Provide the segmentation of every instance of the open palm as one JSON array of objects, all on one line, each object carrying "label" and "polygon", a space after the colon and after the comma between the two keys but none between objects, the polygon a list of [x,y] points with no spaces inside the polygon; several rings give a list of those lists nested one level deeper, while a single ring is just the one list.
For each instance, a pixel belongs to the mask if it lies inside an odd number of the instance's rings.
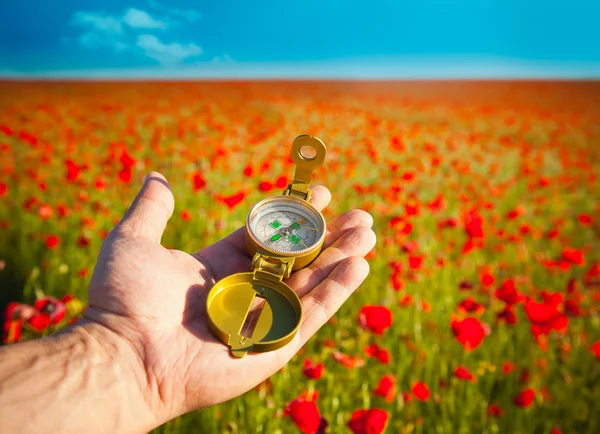
[{"label": "open palm", "polygon": [[[217,281],[233,273],[249,271],[251,259],[244,248],[244,228],[239,229],[218,242],[191,254],[161,247],[160,239],[174,208],[174,199],[167,182],[162,175],[154,172],[147,177],[143,187],[125,216],[109,235],[103,244],[89,289],[89,306],[85,313],[86,320],[103,325],[127,341],[135,355],[132,365],[139,369],[153,410],[165,421],[183,413],[225,401],[244,393],[280,369],[333,314],[366,277],[369,269],[364,257],[375,245],[371,216],[364,211],[351,210],[329,222],[322,253],[311,265],[294,273],[286,282],[301,298],[305,317],[298,332],[290,343],[277,351],[250,354],[240,359],[231,356],[228,347],[216,339],[209,330],[206,315],[206,296]],[[312,202],[319,211],[328,205],[331,195],[324,186],[313,186]]]}]

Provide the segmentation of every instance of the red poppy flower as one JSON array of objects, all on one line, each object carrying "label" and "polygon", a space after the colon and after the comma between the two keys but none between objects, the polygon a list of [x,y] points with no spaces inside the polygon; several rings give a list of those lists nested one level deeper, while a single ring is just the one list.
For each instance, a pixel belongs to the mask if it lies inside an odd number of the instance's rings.
[{"label": "red poppy flower", "polygon": [[600,263],[595,263],[597,264],[592,265],[589,270],[585,273],[584,281],[586,285],[590,285],[599,278],[600,278]]},{"label": "red poppy flower", "polygon": [[263,192],[268,192],[272,190],[273,189],[273,185],[272,183],[267,181],[264,181],[259,183],[259,190]]},{"label": "red poppy flower", "polygon": [[4,319],[27,320],[37,312],[33,307],[25,304],[12,302],[7,305],[4,314]]},{"label": "red poppy flower", "polygon": [[584,214],[580,214],[578,217],[578,221],[583,224],[586,225],[588,225],[592,223],[592,218],[590,215]]},{"label": "red poppy flower", "polygon": [[442,229],[449,228],[453,228],[458,226],[458,220],[454,218],[450,218],[443,220],[438,223],[438,228]]},{"label": "red poppy flower", "polygon": [[380,409],[369,409],[367,410],[358,410],[353,413],[350,421],[347,425],[354,434],[380,434],[384,431],[388,417],[387,411]]},{"label": "red poppy flower", "polygon": [[69,215],[70,214],[69,210],[67,206],[63,204],[57,206],[58,213],[60,217],[65,217]]},{"label": "red poppy flower", "polygon": [[544,302],[540,303],[535,302],[529,299],[525,302],[525,312],[532,325],[532,332],[536,338],[540,335],[546,335],[552,330],[561,331],[565,330],[568,324],[568,318],[557,308],[563,299],[560,293],[548,294],[550,293],[543,293],[544,298]]},{"label": "red poppy flower", "polygon": [[205,180],[199,172],[195,172],[192,179],[193,184],[193,188],[195,192],[197,192],[201,190],[206,186],[206,182]]},{"label": "red poppy flower", "polygon": [[533,402],[535,398],[535,393],[533,389],[529,388],[524,390],[514,398],[514,404],[522,408],[526,408],[530,406]]},{"label": "red poppy flower", "polygon": [[562,252],[562,258],[567,261],[575,265],[584,265],[584,260],[583,251],[568,247],[565,247]]},{"label": "red poppy flower", "polygon": [[591,350],[597,360],[600,360],[600,340],[598,340],[591,346]]},{"label": "red poppy flower", "polygon": [[391,375],[387,375],[382,377],[374,393],[379,396],[383,397],[387,402],[391,402],[395,399],[396,393],[395,378]]},{"label": "red poppy flower", "polygon": [[446,206],[446,202],[444,198],[441,194],[437,194],[439,195],[431,202],[427,205],[429,209],[433,212],[439,211],[445,208]]},{"label": "red poppy flower", "polygon": [[417,270],[421,268],[423,261],[423,256],[409,256],[408,260],[409,262],[409,267],[414,270]]},{"label": "red poppy flower", "polygon": [[474,288],[474,284],[468,281],[461,281],[459,285],[459,290],[463,291],[470,290]]},{"label": "red poppy flower", "polygon": [[460,344],[464,346],[467,350],[471,350],[477,347],[482,341],[484,337],[485,331],[480,321],[476,318],[472,317],[468,317],[461,321],[452,320],[451,324],[452,330],[454,335]]},{"label": "red poppy flower", "polygon": [[494,294],[496,298],[510,305],[516,304],[521,302],[524,298],[517,290],[514,281],[511,279],[506,279],[502,284],[495,292]]},{"label": "red poppy flower", "polygon": [[58,236],[52,235],[51,235],[46,238],[46,245],[48,249],[52,249],[59,245],[60,244],[60,240]]},{"label": "red poppy flower", "polygon": [[467,215],[465,219],[464,224],[465,231],[470,238],[483,238],[484,234],[483,233],[483,219],[476,211],[472,211]]},{"label": "red poppy flower", "polygon": [[84,236],[85,235],[80,235],[77,240],[77,244],[82,247],[87,247],[90,243],[90,239]]},{"label": "red poppy flower", "polygon": [[383,348],[381,348],[377,351],[376,356],[376,358],[383,364],[387,364],[391,361],[391,356],[389,351]]},{"label": "red poppy flower", "polygon": [[413,298],[410,294],[406,294],[399,302],[400,306],[404,307],[408,306],[413,302]]},{"label": "red poppy flower", "polygon": [[503,310],[497,313],[496,317],[497,321],[503,321],[507,323],[505,324],[513,325],[517,323],[517,318],[513,309],[513,305],[507,304]]},{"label": "red poppy flower", "polygon": [[462,253],[465,254],[478,248],[482,248],[483,244],[481,240],[480,240],[469,238],[465,243],[462,250]]},{"label": "red poppy flower", "polygon": [[79,176],[80,170],[80,168],[74,161],[70,160],[66,160],[65,163],[66,168],[67,172],[66,174],[66,178],[68,182],[72,182],[77,180]]},{"label": "red poppy flower", "polygon": [[39,214],[42,219],[46,219],[50,218],[53,214],[53,210],[52,209],[49,205],[45,204],[44,204],[40,206],[39,210]]},{"label": "red poppy flower", "polygon": [[415,202],[405,203],[405,211],[407,216],[415,216],[419,214],[419,210],[418,203]]},{"label": "red poppy flower", "polygon": [[65,317],[66,311],[66,306],[62,301],[55,298],[46,296],[36,300],[33,307],[40,313],[48,315],[51,323],[55,325],[59,323]]},{"label": "red poppy flower", "polygon": [[359,317],[359,323],[362,328],[367,328],[376,334],[380,335],[392,325],[392,313],[386,306],[379,306],[367,305],[360,310]]},{"label": "red poppy flower", "polygon": [[419,247],[417,242],[410,240],[403,244],[402,249],[405,253],[407,253],[411,254],[417,251]]},{"label": "red poppy flower", "polygon": [[27,324],[33,329],[38,332],[44,331],[50,324],[50,315],[43,313],[36,313],[28,320]]},{"label": "red poppy flower", "polygon": [[118,172],[118,179],[124,183],[129,183],[131,180],[132,176],[131,169],[130,167],[127,167]]},{"label": "red poppy flower", "polygon": [[518,367],[517,365],[509,361],[503,363],[502,368],[503,373],[506,375],[510,374],[510,373],[515,371]]},{"label": "red poppy flower", "polygon": [[251,177],[253,173],[253,169],[251,165],[247,165],[244,169],[243,172],[246,177]]},{"label": "red poppy flower", "polygon": [[332,353],[333,359],[338,362],[345,366],[346,368],[350,369],[354,369],[354,368],[363,366],[364,362],[361,358],[357,357],[353,357],[349,355],[336,351]]},{"label": "red poppy flower", "polygon": [[14,132],[9,126],[5,125],[1,125],[0,127],[0,131],[2,131],[5,135],[10,136],[11,136],[15,133]]},{"label": "red poppy flower", "polygon": [[379,348],[376,344],[372,344],[364,348],[364,352],[367,356],[376,358],[383,364],[388,364],[391,358],[389,351],[384,348]]},{"label": "red poppy flower", "polygon": [[104,190],[106,186],[106,182],[103,178],[99,177],[97,177],[94,182],[94,185],[97,190],[102,191]]},{"label": "red poppy flower", "polygon": [[421,401],[426,401],[428,400],[430,396],[430,392],[428,388],[425,384],[421,382],[416,382],[418,383],[413,384],[412,389],[411,387],[412,392],[417,399]]},{"label": "red poppy flower", "polygon": [[512,210],[508,213],[506,217],[511,220],[514,219],[515,219],[524,214],[525,210],[523,206],[519,206]]},{"label": "red poppy flower", "polygon": [[237,205],[242,202],[245,197],[245,193],[241,192],[238,193],[230,196],[224,197],[223,196],[222,200],[230,209],[232,209]]},{"label": "red poppy flower", "polygon": [[454,375],[456,378],[465,380],[470,381],[474,381],[474,377],[468,369],[461,365],[457,367],[454,373]]},{"label": "red poppy flower", "polygon": [[302,396],[289,403],[283,415],[289,416],[303,434],[315,434],[318,432],[321,421],[320,413],[315,401],[309,397]]},{"label": "red poppy flower", "polygon": [[394,216],[396,217],[392,217],[389,222],[390,227],[395,228],[396,228],[402,225],[404,221],[402,217],[398,216]]},{"label": "red poppy flower", "polygon": [[488,407],[487,412],[487,416],[490,417],[499,417],[503,415],[504,414],[504,410],[496,404],[492,404]]},{"label": "red poppy flower", "polygon": [[403,180],[407,181],[411,181],[413,180],[415,176],[414,173],[410,172],[405,172],[402,176]]},{"label": "red poppy flower", "polygon": [[124,149],[121,154],[120,158],[119,159],[120,162],[123,166],[123,168],[130,168],[135,165],[135,159],[130,155],[126,149]]},{"label": "red poppy flower", "polygon": [[275,182],[275,187],[280,188],[286,188],[288,184],[288,181],[286,176],[281,176],[277,178]]},{"label": "red poppy flower", "polygon": [[493,274],[492,274],[488,272],[483,272],[481,275],[480,280],[483,286],[489,286],[493,285],[495,280]]},{"label": "red poppy flower", "polygon": [[483,305],[476,302],[474,298],[470,297],[467,297],[460,302],[458,306],[458,310],[466,313],[475,312],[479,314],[483,313],[485,309]]},{"label": "red poppy flower", "polygon": [[22,333],[23,320],[19,319],[7,319],[4,321],[3,328],[2,343],[7,344],[18,342],[20,340]]},{"label": "red poppy flower", "polygon": [[324,364],[315,364],[306,358],[304,365],[303,373],[306,377],[314,379],[320,379],[324,372]]}]

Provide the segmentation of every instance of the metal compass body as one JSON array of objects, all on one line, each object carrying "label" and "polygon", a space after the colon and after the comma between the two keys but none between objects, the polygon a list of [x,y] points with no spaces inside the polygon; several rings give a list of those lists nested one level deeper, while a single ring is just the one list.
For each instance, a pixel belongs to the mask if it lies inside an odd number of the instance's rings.
[{"label": "metal compass body", "polygon": [[253,211],[249,215],[249,227],[251,235],[260,246],[269,251],[284,255],[296,255],[301,254],[315,247],[321,240],[325,231],[325,223],[322,215],[307,205],[307,201],[301,201],[288,197],[279,197],[277,198],[270,198],[258,203]]},{"label": "metal compass body", "polygon": [[302,322],[302,304],[298,295],[286,282],[292,272],[304,268],[317,258],[323,246],[326,230],[326,219],[311,203],[311,183],[314,171],[323,165],[326,153],[325,144],[318,138],[308,135],[300,135],[293,140],[290,157],[296,166],[293,181],[280,195],[266,198],[254,205],[247,215],[245,225],[245,244],[247,253],[252,259],[249,272],[236,273],[223,278],[210,290],[206,300],[207,320],[211,331],[221,342],[230,347],[232,356],[243,357],[249,352],[263,352],[276,350],[292,341]]}]

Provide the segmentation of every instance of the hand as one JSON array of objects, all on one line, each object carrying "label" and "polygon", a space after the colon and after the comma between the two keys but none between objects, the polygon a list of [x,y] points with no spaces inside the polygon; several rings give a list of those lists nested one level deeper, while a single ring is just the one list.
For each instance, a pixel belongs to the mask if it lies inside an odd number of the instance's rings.
[{"label": "hand", "polygon": [[[158,425],[183,413],[231,399],[249,390],[279,370],[334,313],[367,276],[369,268],[364,256],[375,246],[375,235],[371,229],[372,217],[360,209],[347,212],[329,222],[322,253],[311,265],[294,273],[286,282],[302,299],[304,319],[296,336],[289,344],[276,351],[264,353],[251,353],[241,359],[232,357],[227,346],[216,339],[208,328],[205,305],[208,292],[217,281],[231,274],[250,270],[250,258],[244,249],[244,228],[239,229],[220,241],[192,254],[164,248],[160,244],[161,237],[174,208],[174,199],[167,181],[159,173],[150,173],[142,189],[124,217],[104,241],[89,288],[89,305],[84,316],[91,326],[108,329],[116,339],[125,341],[132,350],[129,362]],[[313,186],[312,203],[319,211],[329,203],[331,195],[324,186]]]}]

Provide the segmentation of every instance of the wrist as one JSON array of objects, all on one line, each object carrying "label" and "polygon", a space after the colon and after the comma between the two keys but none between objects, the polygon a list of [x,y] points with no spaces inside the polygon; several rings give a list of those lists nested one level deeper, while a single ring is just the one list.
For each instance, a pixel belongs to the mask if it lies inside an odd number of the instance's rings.
[{"label": "wrist", "polygon": [[126,433],[147,432],[164,422],[153,405],[152,397],[148,392],[146,376],[134,349],[122,338],[101,325],[83,319],[78,324],[52,336],[0,348],[0,432],[46,432],[50,426],[53,431],[68,433],[74,432],[99,433],[107,432]]},{"label": "wrist", "polygon": [[143,355],[138,347],[121,335],[99,323],[84,318],[67,332],[77,337],[87,349],[87,361],[90,372],[98,368],[98,375],[104,375],[104,381],[110,389],[111,399],[114,403],[114,411],[118,412],[118,419],[122,425],[112,432],[122,431],[129,432],[148,432],[168,420],[163,415],[162,403],[158,398],[146,372]]}]

